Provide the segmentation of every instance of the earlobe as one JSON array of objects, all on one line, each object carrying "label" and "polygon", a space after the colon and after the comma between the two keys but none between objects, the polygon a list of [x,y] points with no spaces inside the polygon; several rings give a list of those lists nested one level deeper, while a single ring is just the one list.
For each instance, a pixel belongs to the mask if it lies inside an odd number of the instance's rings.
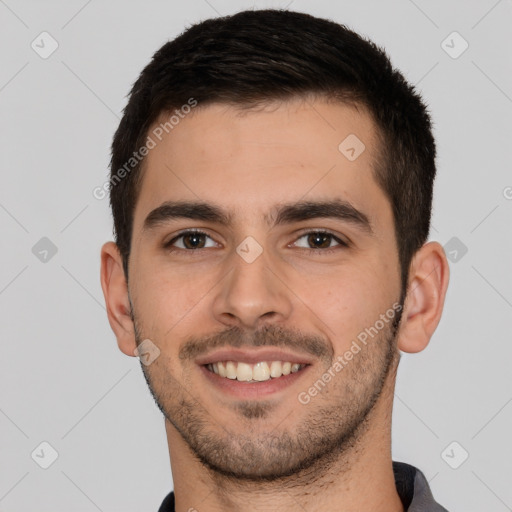
[{"label": "earlobe", "polygon": [[102,246],[101,253],[101,285],[105,299],[108,318],[110,325],[116,336],[120,350],[127,355],[131,356],[135,356],[134,351],[136,347],[135,333],[131,313],[131,308],[126,279],[123,268],[122,259],[116,244],[113,242],[107,242]]},{"label": "earlobe", "polygon": [[449,267],[443,247],[437,242],[428,242],[419,249],[411,261],[408,287],[398,340],[398,348],[403,351],[413,353],[423,350],[428,344],[432,335],[437,327],[441,317],[449,279]]}]

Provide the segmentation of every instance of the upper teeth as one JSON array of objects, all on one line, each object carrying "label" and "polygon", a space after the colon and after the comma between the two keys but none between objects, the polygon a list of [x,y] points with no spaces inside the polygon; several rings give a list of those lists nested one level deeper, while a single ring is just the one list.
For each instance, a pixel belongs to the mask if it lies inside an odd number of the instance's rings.
[{"label": "upper teeth", "polygon": [[243,362],[223,361],[224,362],[211,363],[207,365],[208,369],[222,377],[226,377],[230,379],[236,379],[239,381],[264,381],[299,371],[306,365],[296,363],[276,361],[268,362],[265,361],[254,364],[248,364]]}]

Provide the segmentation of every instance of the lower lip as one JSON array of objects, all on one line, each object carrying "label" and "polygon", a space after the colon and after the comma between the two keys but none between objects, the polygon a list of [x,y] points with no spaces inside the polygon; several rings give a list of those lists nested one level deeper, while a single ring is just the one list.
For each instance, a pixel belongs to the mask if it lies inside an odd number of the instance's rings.
[{"label": "lower lip", "polygon": [[265,397],[289,387],[308,372],[310,364],[298,371],[282,377],[275,378],[271,378],[265,381],[255,382],[245,382],[220,376],[206,368],[206,366],[199,366],[205,376],[211,383],[224,392],[237,398],[250,399]]}]

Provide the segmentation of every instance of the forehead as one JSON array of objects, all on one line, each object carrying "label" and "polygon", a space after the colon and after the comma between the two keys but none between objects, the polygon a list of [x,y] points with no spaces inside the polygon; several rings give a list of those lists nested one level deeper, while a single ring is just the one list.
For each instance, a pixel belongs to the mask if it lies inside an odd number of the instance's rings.
[{"label": "forehead", "polygon": [[391,220],[389,203],[374,180],[373,169],[377,162],[379,152],[374,124],[367,112],[349,105],[318,100],[298,100],[269,105],[256,111],[244,111],[234,106],[216,103],[205,106],[198,105],[190,114],[180,117],[179,122],[156,131],[160,138],[154,136],[155,128],[162,127],[170,116],[164,114],[148,133],[155,141],[155,147],[149,151],[143,166],[143,178],[134,218],[134,231],[141,228],[145,217],[157,206],[169,200],[210,202],[224,207],[235,221],[239,220],[244,225],[267,221],[275,205],[297,201],[327,200],[336,197],[366,211],[377,223]]}]

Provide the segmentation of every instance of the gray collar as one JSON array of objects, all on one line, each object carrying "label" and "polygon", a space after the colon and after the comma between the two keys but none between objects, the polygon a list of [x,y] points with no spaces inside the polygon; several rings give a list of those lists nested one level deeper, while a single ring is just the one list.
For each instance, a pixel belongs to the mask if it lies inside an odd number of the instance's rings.
[{"label": "gray collar", "polygon": [[449,512],[445,508],[438,504],[434,499],[427,480],[422,472],[418,469],[408,464],[400,462],[393,462],[393,469],[397,491],[407,512]]}]

